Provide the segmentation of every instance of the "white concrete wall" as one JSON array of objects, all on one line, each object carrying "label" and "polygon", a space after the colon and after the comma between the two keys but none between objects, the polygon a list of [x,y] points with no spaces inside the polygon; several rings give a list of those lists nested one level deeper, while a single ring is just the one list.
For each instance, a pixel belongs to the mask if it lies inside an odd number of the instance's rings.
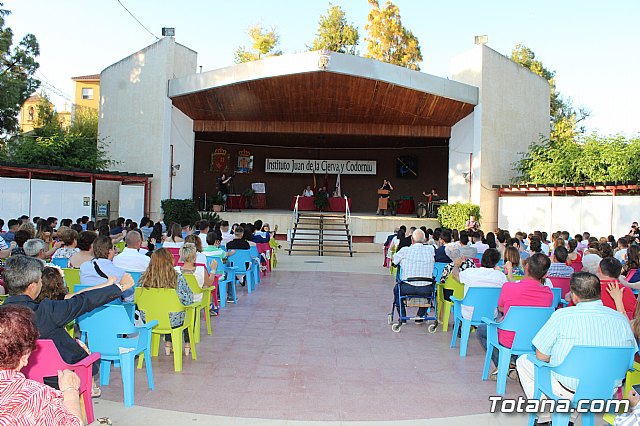
[{"label": "white concrete wall", "polygon": [[[177,43],[170,37],[166,37],[106,68],[101,74],[101,91],[99,117],[99,138],[113,160],[118,162],[111,169],[122,171],[153,174],[150,205],[150,215],[156,220],[160,215],[160,200],[169,197],[170,173],[170,145],[174,143],[177,163],[190,164],[186,169],[192,169],[194,140],[191,121],[177,115],[167,95],[168,80],[196,72],[197,53]],[[190,176],[178,172],[174,184],[174,198],[188,198],[192,196]],[[119,211],[119,206],[114,204],[112,198],[112,211]],[[101,192],[96,198],[104,197]]]},{"label": "white concrete wall", "polygon": [[[498,201],[497,192],[491,185],[509,183],[514,176],[512,165],[519,157],[519,152],[525,152],[531,142],[538,140],[540,135],[549,137],[549,86],[545,80],[485,45],[476,45],[472,50],[457,57],[452,62],[452,79],[476,86],[480,89],[479,103],[474,110],[474,124],[472,192],[472,202],[481,204],[482,228],[494,229],[498,222]],[[462,149],[457,149],[461,132],[454,132],[456,125],[452,131],[450,143],[450,174],[461,160],[460,154],[455,152],[452,157],[452,149],[469,153],[470,144],[462,145]],[[461,188],[453,188],[457,196],[461,192]],[[449,185],[459,186],[456,180]]]},{"label": "white concrete wall", "polygon": [[640,196],[623,196],[597,195],[580,197],[574,196],[563,196],[532,195],[528,196],[512,196],[499,198],[498,226],[512,232],[519,231],[531,232],[535,230],[550,232],[567,230],[572,235],[586,231],[597,237],[612,235],[619,237],[627,234],[633,221],[638,221],[640,208]]}]

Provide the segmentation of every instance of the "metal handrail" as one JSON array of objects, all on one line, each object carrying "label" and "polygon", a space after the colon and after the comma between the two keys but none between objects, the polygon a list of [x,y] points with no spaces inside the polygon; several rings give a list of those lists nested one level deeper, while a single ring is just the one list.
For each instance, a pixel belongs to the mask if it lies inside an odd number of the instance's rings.
[{"label": "metal handrail", "polygon": [[297,195],[295,201],[294,205],[294,209],[292,213],[291,223],[290,224],[289,230],[290,234],[290,242],[293,236],[291,233],[292,233],[294,228],[294,223],[297,223],[298,219],[298,213],[299,215],[298,208],[298,203],[300,196],[301,195]]},{"label": "metal handrail", "polygon": [[350,231],[351,216],[348,198],[345,194],[344,198],[345,200],[345,221],[347,229],[348,235],[348,240],[350,253],[352,253],[353,247],[352,239],[352,235]]}]

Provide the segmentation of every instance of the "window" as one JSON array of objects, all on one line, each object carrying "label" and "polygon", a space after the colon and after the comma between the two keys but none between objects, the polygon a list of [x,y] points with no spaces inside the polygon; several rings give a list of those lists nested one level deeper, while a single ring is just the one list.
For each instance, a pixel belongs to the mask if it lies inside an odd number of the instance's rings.
[{"label": "window", "polygon": [[29,107],[28,112],[28,120],[30,121],[34,121],[34,109],[33,107]]},{"label": "window", "polygon": [[82,99],[85,100],[92,100],[93,98],[93,89],[91,88],[82,88]]}]

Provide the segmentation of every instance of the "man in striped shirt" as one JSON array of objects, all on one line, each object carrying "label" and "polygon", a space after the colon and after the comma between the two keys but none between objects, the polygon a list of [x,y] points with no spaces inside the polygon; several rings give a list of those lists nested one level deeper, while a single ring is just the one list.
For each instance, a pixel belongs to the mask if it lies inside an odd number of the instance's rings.
[{"label": "man in striped shirt", "polygon": [[[576,306],[557,310],[534,338],[532,342],[536,349],[536,358],[554,365],[561,364],[573,347],[578,345],[587,346],[632,347],[637,351],[637,345],[627,317],[603,305],[601,298],[601,287],[599,277],[587,272],[578,272],[573,275],[570,282],[572,299]],[[527,398],[533,398],[534,388],[534,367],[527,355],[519,356],[516,364],[520,381]],[[577,379],[552,373],[552,386],[554,394],[566,399],[572,399],[578,384]],[[542,412],[538,417],[538,425],[551,424],[551,414]],[[572,413],[573,422],[579,413]]]}]

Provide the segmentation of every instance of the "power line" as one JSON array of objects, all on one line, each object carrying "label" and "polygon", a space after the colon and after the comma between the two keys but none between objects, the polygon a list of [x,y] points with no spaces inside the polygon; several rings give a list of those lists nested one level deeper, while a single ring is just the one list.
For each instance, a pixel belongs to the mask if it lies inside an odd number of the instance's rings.
[{"label": "power line", "polygon": [[159,40],[159,37],[158,37],[154,34],[143,24],[128,10],[120,0],[117,0],[120,5],[128,12],[133,19],[137,22],[150,34],[157,40]]}]

